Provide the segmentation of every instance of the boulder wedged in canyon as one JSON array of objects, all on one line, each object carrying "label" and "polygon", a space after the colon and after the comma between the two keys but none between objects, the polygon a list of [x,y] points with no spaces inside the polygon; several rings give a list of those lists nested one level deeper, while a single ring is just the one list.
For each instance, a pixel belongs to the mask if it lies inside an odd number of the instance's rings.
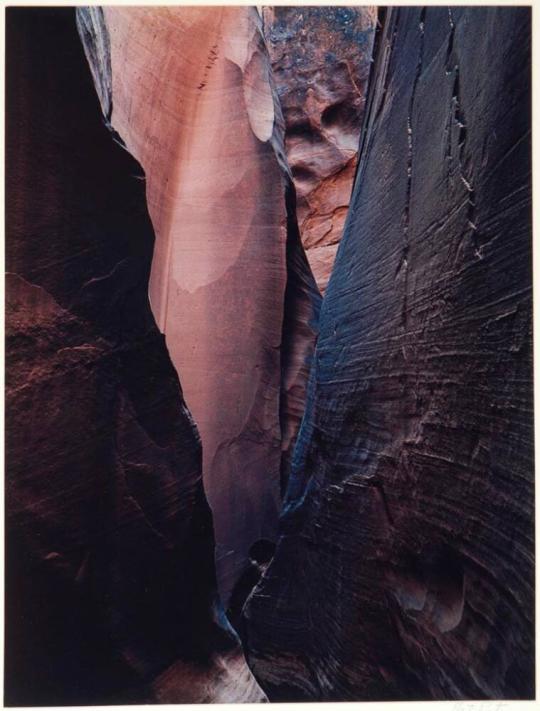
[{"label": "boulder wedged in canyon", "polygon": [[323,301],[306,413],[299,436],[275,556],[244,610],[244,640],[251,668],[271,700],[341,700],[533,698],[534,694],[534,490],[532,396],[530,109],[530,8],[454,8],[389,8],[376,40],[375,65],[367,102],[367,117],[350,211],[330,284]]},{"label": "boulder wedged in canyon", "polygon": [[[7,10],[7,266],[6,507],[6,618],[5,703],[9,705],[70,705],[137,702],[261,701],[262,697],[217,601],[212,520],[202,488],[200,438],[185,404],[177,376],[151,312],[147,295],[154,236],[146,205],[144,177],[140,166],[104,125],[92,79],[77,32],[74,8],[11,8]],[[108,95],[105,81],[99,97]]]},{"label": "boulder wedged in canyon", "polygon": [[310,265],[321,292],[326,289],[343,229],[353,185],[371,56],[376,14],[375,7],[275,7],[263,7],[263,25],[277,89],[285,120],[285,146],[298,197],[297,211],[300,232]]},{"label": "boulder wedged in canyon", "polygon": [[157,237],[150,280],[150,302],[160,330],[164,333],[171,358],[181,377],[186,400],[202,437],[204,485],[212,511],[216,536],[218,584],[225,604],[249,560],[249,547],[261,539],[275,539],[281,500],[279,479],[286,480],[290,455],[303,410],[308,368],[314,344],[319,295],[287,208],[291,180],[283,150],[283,121],[272,82],[270,65],[256,9],[247,7],[171,7],[127,8],[107,6],[100,13],[78,10],[80,32],[106,117],[145,171],[148,208]]}]

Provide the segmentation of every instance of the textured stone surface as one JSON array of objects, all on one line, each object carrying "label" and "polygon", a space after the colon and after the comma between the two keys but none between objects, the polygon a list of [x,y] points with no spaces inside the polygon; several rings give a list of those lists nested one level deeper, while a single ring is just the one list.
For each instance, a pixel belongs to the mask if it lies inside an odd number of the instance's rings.
[{"label": "textured stone surface", "polygon": [[321,312],[320,329],[306,415],[298,440],[276,555],[247,605],[246,639],[251,667],[271,699],[439,699],[530,698],[534,695],[533,498],[531,297],[530,73],[530,10],[526,8],[427,8],[389,9],[377,40],[376,65],[368,99],[368,118],[347,226]]},{"label": "textured stone surface", "polygon": [[[202,490],[199,436],[183,400],[178,379],[149,307],[147,291],[154,237],[147,209],[142,168],[106,129],[75,24],[74,9],[11,9],[7,10],[7,307],[6,617],[5,702],[12,705],[259,700],[262,696],[217,605],[211,515]],[[100,99],[107,101],[107,82],[101,84]]]},{"label": "textured stone surface", "polygon": [[292,171],[298,197],[297,210],[302,241],[319,288],[324,291],[328,281],[346,217],[355,171],[370,63],[376,13],[373,7],[276,7],[263,7],[264,32],[269,50],[276,84],[286,126],[286,152]]},{"label": "textured stone surface", "polygon": [[[203,448],[203,475],[216,530],[218,578],[224,602],[248,561],[248,547],[261,538],[275,538],[280,504],[280,471],[286,479],[289,456],[303,408],[308,365],[315,337],[315,320],[319,297],[287,209],[290,178],[283,151],[283,121],[270,76],[270,66],[256,9],[247,7],[105,8],[100,19],[81,13],[82,34],[98,88],[107,83],[108,59],[99,49],[109,43],[112,78],[112,125],[145,169],[148,206],[157,237],[150,282],[150,303],[184,387],[186,400],[201,433]],[[284,329],[284,304],[288,313]]]}]

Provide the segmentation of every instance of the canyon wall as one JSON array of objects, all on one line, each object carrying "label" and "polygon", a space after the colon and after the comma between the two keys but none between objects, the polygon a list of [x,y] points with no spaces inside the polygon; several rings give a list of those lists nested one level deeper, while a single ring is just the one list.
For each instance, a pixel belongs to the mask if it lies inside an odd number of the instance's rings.
[{"label": "canyon wall", "polygon": [[272,700],[347,700],[533,698],[534,694],[534,579],[531,264],[530,8],[426,8],[381,9],[382,28],[378,34],[357,178],[345,230],[323,305],[306,415],[298,438],[276,554],[245,608],[243,635],[250,665]]},{"label": "canyon wall", "polygon": [[291,452],[303,410],[308,370],[315,337],[319,296],[300,243],[294,217],[291,179],[283,148],[283,121],[257,11],[249,7],[190,7],[134,8],[106,7],[102,10],[78,10],[79,27],[106,118],[145,170],[148,208],[157,237],[150,280],[150,304],[183,384],[186,400],[200,431],[203,448],[203,476],[216,530],[218,583],[225,604],[245,566],[252,543],[275,539],[281,502],[280,481],[286,482]]},{"label": "canyon wall", "polygon": [[[154,236],[146,204],[144,175],[139,164],[103,124],[99,103],[76,28],[75,9],[7,9],[6,166],[7,223],[6,354],[6,608],[5,702],[10,705],[64,705],[149,702],[257,701],[264,697],[247,668],[235,637],[223,617],[216,590],[212,521],[202,488],[199,435],[184,402],[178,379],[149,307],[148,288]],[[99,93],[106,97],[106,76]]]},{"label": "canyon wall", "polygon": [[276,7],[263,7],[263,25],[278,94],[285,121],[285,149],[292,172],[297,194],[297,212],[301,237],[319,289],[324,293],[329,279],[347,213],[357,162],[358,147],[364,109],[377,10],[373,7]]}]

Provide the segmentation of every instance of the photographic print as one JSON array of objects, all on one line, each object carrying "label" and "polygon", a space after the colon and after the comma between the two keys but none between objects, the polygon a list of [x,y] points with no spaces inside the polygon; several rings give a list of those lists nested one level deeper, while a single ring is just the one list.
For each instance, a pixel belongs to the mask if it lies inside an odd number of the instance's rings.
[{"label": "photographic print", "polygon": [[502,700],[535,699],[535,600],[531,161],[531,6],[208,6],[196,5],[5,7],[6,422],[5,507],[5,705],[14,707],[133,704]]}]

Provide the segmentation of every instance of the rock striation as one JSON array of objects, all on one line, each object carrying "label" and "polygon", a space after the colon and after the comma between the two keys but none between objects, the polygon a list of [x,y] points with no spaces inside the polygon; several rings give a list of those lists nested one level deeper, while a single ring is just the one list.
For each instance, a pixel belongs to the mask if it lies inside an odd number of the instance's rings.
[{"label": "rock striation", "polygon": [[[200,438],[184,401],[178,378],[150,309],[147,290],[155,235],[146,206],[144,174],[139,164],[105,125],[77,31],[74,8],[11,8],[7,10],[7,69],[6,186],[7,190],[6,387],[6,621],[5,700],[8,705],[46,706],[140,702],[258,701],[264,697],[248,669],[233,632],[224,620],[216,589],[212,519],[202,488]],[[98,88],[102,101],[108,97],[110,73]]]},{"label": "rock striation", "polygon": [[108,6],[97,12],[78,10],[80,32],[106,117],[145,171],[148,208],[157,237],[150,280],[150,304],[182,382],[187,403],[200,430],[203,449],[203,476],[216,530],[218,582],[225,604],[249,560],[249,547],[261,539],[275,539],[281,502],[280,479],[286,481],[291,451],[303,410],[308,370],[314,343],[319,296],[301,246],[292,211],[291,179],[283,149],[283,124],[257,10],[247,7],[163,7],[133,8]]},{"label": "rock striation", "polygon": [[285,139],[286,153],[292,172],[297,194],[297,212],[301,237],[319,289],[324,292],[329,279],[347,213],[353,183],[369,73],[376,16],[375,7],[294,7],[277,6],[263,8],[263,27],[286,128]]},{"label": "rock striation", "polygon": [[534,510],[531,297],[530,8],[429,8],[382,9],[357,176],[345,232],[321,310],[320,329],[305,416],[297,443],[275,556],[244,610],[245,644],[256,677],[272,700],[501,699],[534,698]]}]

